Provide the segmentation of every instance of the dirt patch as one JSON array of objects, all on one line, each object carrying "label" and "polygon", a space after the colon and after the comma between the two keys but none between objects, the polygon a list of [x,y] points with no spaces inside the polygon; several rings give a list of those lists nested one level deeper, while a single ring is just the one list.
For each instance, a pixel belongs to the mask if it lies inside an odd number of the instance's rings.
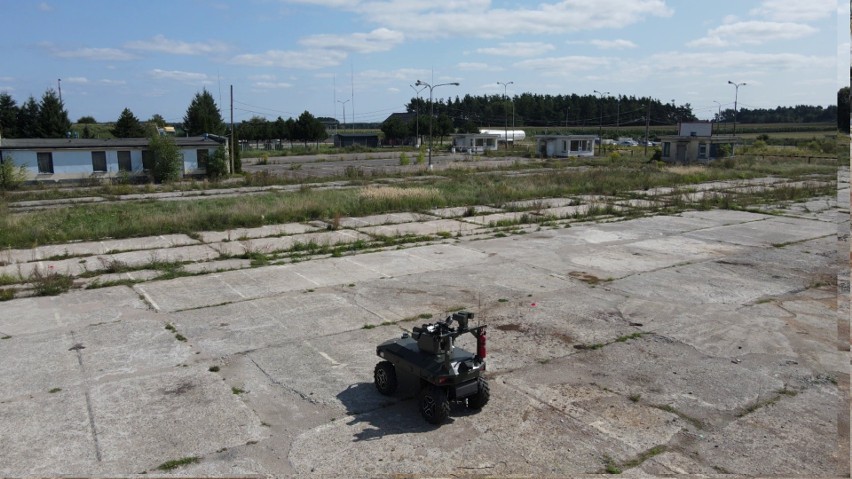
[{"label": "dirt patch", "polygon": [[505,325],[501,325],[495,326],[495,328],[501,331],[514,331],[523,332],[524,328],[520,325],[516,324],[509,324]]},{"label": "dirt patch", "polygon": [[600,278],[585,272],[573,271],[568,273],[568,276],[585,282],[589,284],[597,284],[601,281]]}]

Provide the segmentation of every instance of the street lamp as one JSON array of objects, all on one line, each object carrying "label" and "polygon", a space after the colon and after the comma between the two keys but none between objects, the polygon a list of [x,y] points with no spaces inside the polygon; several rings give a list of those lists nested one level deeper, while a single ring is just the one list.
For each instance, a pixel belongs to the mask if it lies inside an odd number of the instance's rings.
[{"label": "street lamp", "polygon": [[[342,104],[343,108],[343,127],[345,133],[345,123],[346,119],[345,110],[345,104],[349,102],[351,99],[344,100],[346,101],[337,100],[337,102]],[[341,147],[342,145],[342,138],[341,140]]]},{"label": "street lamp", "polygon": [[[507,151],[508,149],[508,133],[507,110],[504,115],[504,140]],[[512,85],[514,81],[504,82],[499,82],[498,80],[497,84],[504,86],[504,101],[507,97],[506,90],[508,85]],[[514,118],[514,111],[513,113],[513,120]]]},{"label": "street lamp", "polygon": [[430,89],[430,112],[429,145],[428,166],[429,170],[432,170],[432,156],[433,120],[434,114],[433,93],[433,89],[442,86],[450,85],[459,86],[459,82],[453,82],[434,85],[430,85],[429,83],[417,80],[414,86],[420,86],[422,85]]},{"label": "street lamp", "polygon": [[[718,124],[721,120],[721,103],[715,100],[713,102],[717,104],[718,106],[718,111],[716,119],[716,123]],[[717,134],[719,133],[718,129],[718,125],[717,128]]]},{"label": "street lamp", "polygon": [[734,118],[734,124],[733,131],[734,137],[736,134],[737,108],[738,93],[738,89],[740,86],[744,86],[747,84],[744,82],[740,83],[736,83],[729,80],[728,83],[735,86]]},{"label": "street lamp", "polygon": [[419,138],[419,94],[426,88],[425,86],[419,90],[413,85],[408,85],[416,92],[417,103],[415,111],[416,115],[416,137],[415,141],[416,145],[415,146],[419,149],[420,145]]},{"label": "street lamp", "polygon": [[[599,134],[599,147],[598,151],[601,155],[602,147],[602,131],[603,109],[599,104],[600,113]],[[601,102],[604,95],[609,95],[610,92],[601,92],[594,89],[594,93],[599,95],[599,99]]]}]

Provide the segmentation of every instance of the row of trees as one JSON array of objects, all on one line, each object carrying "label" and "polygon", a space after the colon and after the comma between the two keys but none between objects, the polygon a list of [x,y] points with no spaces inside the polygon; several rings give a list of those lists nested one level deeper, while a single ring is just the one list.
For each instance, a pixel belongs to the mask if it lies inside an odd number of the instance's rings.
[{"label": "row of trees", "polygon": [[0,134],[8,138],[63,138],[70,132],[71,124],[64,106],[53,89],[48,89],[39,102],[31,95],[24,104],[19,107],[14,99],[9,94],[4,92],[0,93]]},{"label": "row of trees", "polygon": [[279,116],[275,121],[270,121],[262,117],[256,116],[237,125],[236,130],[241,140],[247,140],[257,142],[270,142],[276,140],[294,142],[301,142],[306,146],[311,142],[317,142],[325,140],[328,136],[325,123],[305,110],[297,119],[289,118],[285,120]]},{"label": "row of trees", "polygon": [[[820,106],[798,105],[793,107],[777,107],[773,109],[756,109],[740,108],[736,113],[736,122],[741,123],[807,123],[834,122],[838,115],[838,107],[833,105],[826,108]],[[733,109],[727,109],[715,115],[716,121],[733,122],[735,113]]]}]

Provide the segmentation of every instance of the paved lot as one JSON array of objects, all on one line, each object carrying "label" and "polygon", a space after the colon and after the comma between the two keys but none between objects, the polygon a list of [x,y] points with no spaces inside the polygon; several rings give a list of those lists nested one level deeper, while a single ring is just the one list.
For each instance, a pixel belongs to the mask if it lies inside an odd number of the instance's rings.
[{"label": "paved lot", "polygon": [[[155,468],[169,460],[198,458],[174,471],[182,475],[358,476],[415,475],[569,476],[602,473],[607,465],[641,475],[716,474],[831,476],[849,473],[848,332],[849,191],[847,170],[837,197],[780,207],[782,214],[713,211],[537,229],[504,237],[472,234],[494,210],[481,207],[476,216],[452,221],[415,215],[345,220],[360,235],[395,231],[430,234],[450,226],[460,234],[435,244],[252,268],[241,262],[209,274],[90,290],[77,290],[55,297],[13,299],[0,305],[0,476],[162,474]],[[437,429],[421,420],[410,388],[390,398],[378,395],[372,383],[376,344],[424,322],[420,314],[442,319],[447,310],[465,306],[489,326],[489,372],[492,401],[477,415],[455,406],[448,423]],[[142,251],[120,242],[68,245],[95,254],[150,255],[178,251],[203,264],[217,262],[211,242],[234,246],[237,241],[298,241],[299,235],[343,235],[293,225],[163,239]],[[10,253],[30,261],[63,252],[62,247]],[[539,205],[560,208],[571,204],[561,200]],[[441,211],[441,216],[460,216],[464,211]]]}]

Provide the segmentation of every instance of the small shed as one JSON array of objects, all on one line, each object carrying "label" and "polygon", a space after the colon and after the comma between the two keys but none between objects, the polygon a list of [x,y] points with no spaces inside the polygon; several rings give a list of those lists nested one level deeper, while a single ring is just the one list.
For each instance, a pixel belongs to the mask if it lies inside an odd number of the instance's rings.
[{"label": "small shed", "polygon": [[334,146],[339,147],[362,146],[371,148],[375,148],[379,146],[379,136],[376,134],[369,134],[339,133],[334,135]]},{"label": "small shed", "polygon": [[708,163],[713,160],[725,157],[733,153],[734,147],[738,142],[737,137],[730,135],[712,135],[712,122],[686,122],[678,125],[678,135],[661,136],[661,160],[668,163],[686,164],[693,163]]},{"label": "small shed", "polygon": [[498,139],[502,136],[497,134],[477,133],[464,133],[452,135],[453,141],[452,147],[457,151],[471,153],[483,153],[490,150],[498,150]]},{"label": "small shed", "polygon": [[536,135],[537,150],[542,157],[587,157],[594,156],[595,141],[597,137],[594,135]]}]

